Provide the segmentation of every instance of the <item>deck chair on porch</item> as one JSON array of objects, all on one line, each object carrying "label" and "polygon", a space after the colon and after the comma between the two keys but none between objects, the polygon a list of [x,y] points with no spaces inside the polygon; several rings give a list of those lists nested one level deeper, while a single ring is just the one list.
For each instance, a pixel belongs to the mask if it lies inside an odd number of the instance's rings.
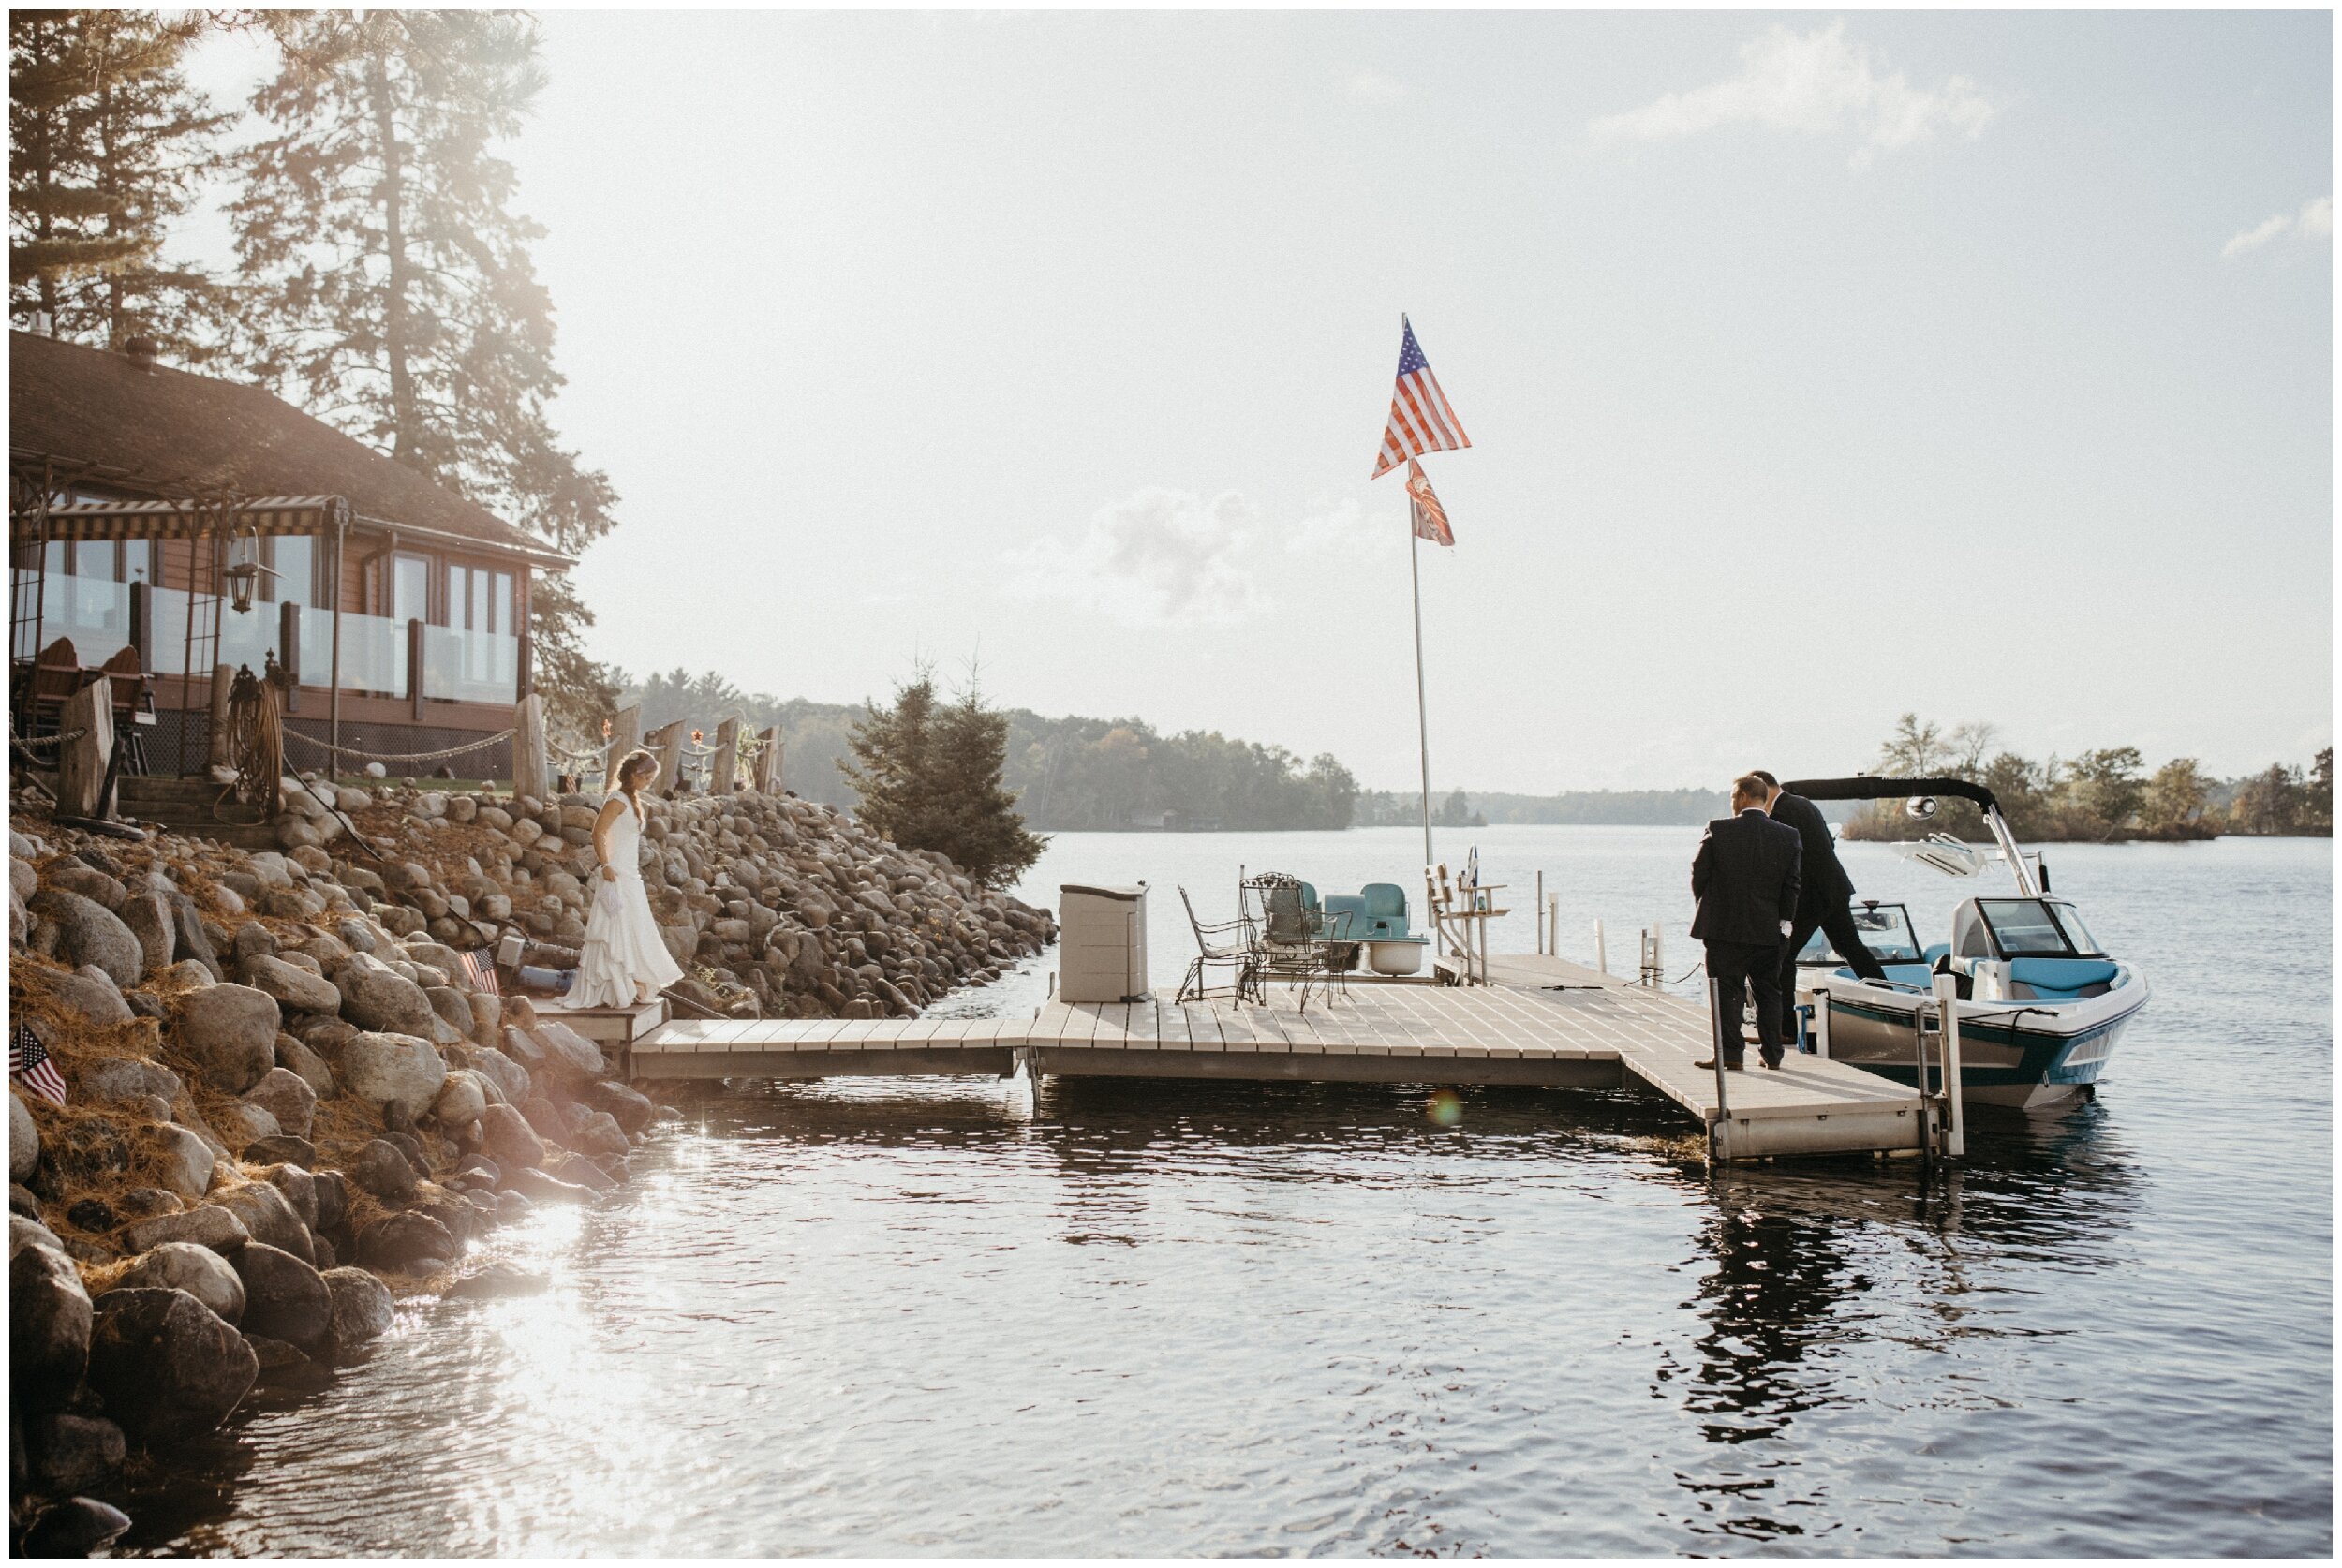
[{"label": "deck chair on porch", "polygon": [[21,732],[29,737],[52,734],[66,703],[79,690],[86,676],[79,664],[79,654],[69,638],[62,636],[39,651],[23,683],[19,718]]},{"label": "deck chair on porch", "polygon": [[148,772],[144,727],[140,722],[140,715],[149,716],[145,722],[150,725],[155,709],[152,676],[142,672],[137,649],[126,645],[106,661],[101,670],[111,684],[115,732],[123,746],[123,773],[141,777]]},{"label": "deck chair on porch", "polygon": [[1241,910],[1235,920],[1207,925],[1198,917],[1184,885],[1178,890],[1197,942],[1198,955],[1191,964],[1174,1000],[1180,1002],[1208,999],[1211,994],[1204,982],[1208,966],[1225,966],[1235,969],[1232,994],[1238,1002],[1249,997],[1258,999],[1259,984],[1255,960],[1258,944],[1253,924]]}]

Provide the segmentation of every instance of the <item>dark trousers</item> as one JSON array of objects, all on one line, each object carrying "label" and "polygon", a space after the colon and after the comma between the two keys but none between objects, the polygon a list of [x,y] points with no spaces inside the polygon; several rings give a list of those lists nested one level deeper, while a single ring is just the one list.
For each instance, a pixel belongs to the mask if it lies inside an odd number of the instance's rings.
[{"label": "dark trousers", "polygon": [[1768,1062],[1778,1063],[1785,1047],[1785,1004],[1780,984],[1781,950],[1779,943],[1764,944],[1712,941],[1706,943],[1706,972],[1721,985],[1721,1048],[1727,1064],[1741,1064],[1744,1056],[1742,1029],[1743,989],[1754,990],[1756,1014],[1756,1024],[1762,1055]]},{"label": "dark trousers", "polygon": [[1782,952],[1778,984],[1785,1007],[1793,1007],[1798,986],[1797,955],[1816,929],[1827,934],[1831,947],[1861,979],[1885,979],[1884,969],[1864,944],[1853,922],[1849,906],[1840,905],[1818,919],[1800,918],[1794,925],[1791,937]]}]

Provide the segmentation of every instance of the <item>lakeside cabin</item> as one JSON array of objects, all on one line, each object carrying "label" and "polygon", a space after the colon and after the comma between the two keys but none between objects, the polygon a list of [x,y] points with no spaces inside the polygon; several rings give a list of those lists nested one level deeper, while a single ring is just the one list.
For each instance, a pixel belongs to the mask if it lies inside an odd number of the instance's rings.
[{"label": "lakeside cabin", "polygon": [[[411,754],[469,745],[514,727],[516,705],[533,690],[529,606],[533,575],[572,564],[484,509],[259,388],[161,365],[143,338],[116,352],[10,331],[11,717],[17,734],[52,728],[55,698],[104,673],[114,684],[117,730],[130,725],[126,771],[192,777],[207,767],[216,673],[278,665],[288,767],[325,768],[327,752],[296,737],[347,748],[333,771],[358,772],[369,754]],[[449,760],[461,777],[512,777],[510,740]],[[391,764],[388,771],[427,773],[434,764]]]}]

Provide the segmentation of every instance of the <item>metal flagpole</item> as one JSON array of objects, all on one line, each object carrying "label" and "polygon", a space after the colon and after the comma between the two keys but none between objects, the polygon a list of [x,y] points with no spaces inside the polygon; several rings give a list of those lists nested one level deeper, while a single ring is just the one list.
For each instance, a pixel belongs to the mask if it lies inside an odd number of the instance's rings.
[{"label": "metal flagpole", "polygon": [[1411,584],[1413,590],[1415,643],[1418,697],[1418,720],[1421,798],[1425,867],[1428,873],[1434,863],[1432,847],[1430,809],[1429,802],[1428,726],[1425,693],[1419,582],[1419,537],[1415,526],[1415,502],[1411,495],[1409,510]]}]

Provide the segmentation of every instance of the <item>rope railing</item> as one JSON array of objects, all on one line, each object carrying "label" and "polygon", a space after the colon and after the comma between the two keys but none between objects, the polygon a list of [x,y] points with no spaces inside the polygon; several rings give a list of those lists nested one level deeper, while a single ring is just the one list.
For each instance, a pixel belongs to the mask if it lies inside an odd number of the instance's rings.
[{"label": "rope railing", "polygon": [[374,752],[352,747],[334,746],[295,731],[286,731],[286,737],[334,756],[385,763],[435,762],[487,748],[517,735],[517,728],[509,728],[477,741],[435,750],[410,753]]},{"label": "rope railing", "polygon": [[82,738],[88,734],[87,727],[83,727],[60,734],[42,736],[11,736],[12,740],[18,745],[25,747],[61,746]]}]

